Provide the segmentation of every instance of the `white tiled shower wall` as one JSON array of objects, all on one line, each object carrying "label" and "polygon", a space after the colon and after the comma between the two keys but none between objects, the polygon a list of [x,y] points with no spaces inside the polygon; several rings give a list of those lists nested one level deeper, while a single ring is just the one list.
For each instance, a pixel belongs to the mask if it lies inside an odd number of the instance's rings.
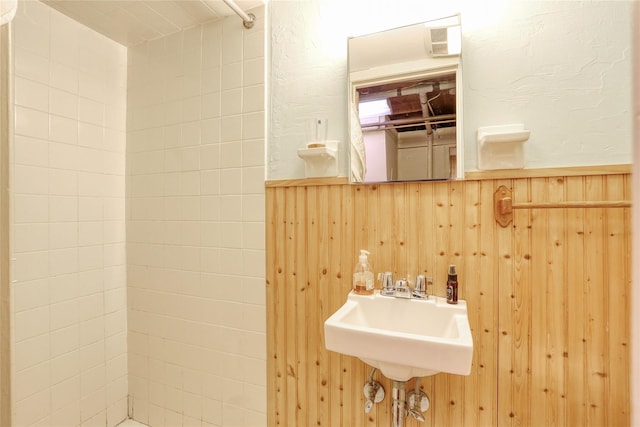
[{"label": "white tiled shower wall", "polygon": [[246,31],[236,15],[128,49],[127,172],[127,226],[129,381],[133,419],[154,426],[266,426],[266,382],[264,194],[264,7],[251,11],[258,17],[255,27]]},{"label": "white tiled shower wall", "polygon": [[[22,2],[14,23],[15,99],[16,124],[12,166],[13,190],[12,224],[13,244],[13,421],[16,426],[114,425],[127,416],[127,393],[134,418],[154,426],[193,425],[266,425],[266,400],[264,271],[264,8],[254,10],[259,22],[253,30],[243,30],[237,17],[185,31],[129,50],[128,134],[124,137],[127,88],[127,50],[36,1]],[[127,377],[125,229],[125,143],[128,138],[128,168],[128,248],[130,373]]]},{"label": "white tiled shower wall", "polygon": [[37,1],[23,1],[13,22],[15,86],[15,132],[11,167],[13,196],[12,211],[12,279],[13,357],[12,375],[13,425],[70,426],[87,425],[114,426],[127,416],[125,190],[126,49]]}]

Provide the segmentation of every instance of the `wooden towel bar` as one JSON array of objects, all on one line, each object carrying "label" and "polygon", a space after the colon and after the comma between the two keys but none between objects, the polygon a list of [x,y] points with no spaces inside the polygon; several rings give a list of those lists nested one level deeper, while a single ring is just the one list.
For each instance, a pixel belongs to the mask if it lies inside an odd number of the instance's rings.
[{"label": "wooden towel bar", "polygon": [[624,208],[631,207],[631,202],[626,200],[616,201],[575,201],[553,202],[533,202],[513,203],[512,194],[512,190],[504,186],[500,186],[494,193],[494,217],[500,226],[505,227],[513,221],[513,209],[552,209],[557,208],[561,209],[570,208]]}]

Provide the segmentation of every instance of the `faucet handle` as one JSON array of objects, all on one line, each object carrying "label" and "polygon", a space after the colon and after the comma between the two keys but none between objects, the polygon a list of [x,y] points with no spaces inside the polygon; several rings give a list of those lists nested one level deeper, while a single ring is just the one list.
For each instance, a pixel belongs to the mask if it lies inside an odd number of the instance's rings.
[{"label": "faucet handle", "polygon": [[394,293],[395,289],[393,281],[393,276],[392,272],[386,272],[384,273],[379,273],[378,278],[381,282],[382,287],[381,294],[384,295],[391,295]]},{"label": "faucet handle", "polygon": [[432,284],[432,278],[421,274],[417,276],[415,286],[413,293],[413,296],[417,298],[428,298],[428,285]]}]

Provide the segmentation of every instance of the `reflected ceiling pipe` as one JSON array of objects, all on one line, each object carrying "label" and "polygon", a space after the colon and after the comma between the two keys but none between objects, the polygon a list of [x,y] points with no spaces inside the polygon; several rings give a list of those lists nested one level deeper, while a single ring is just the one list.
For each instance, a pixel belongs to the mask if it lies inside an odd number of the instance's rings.
[{"label": "reflected ceiling pipe", "polygon": [[[428,101],[426,92],[422,92],[418,95],[420,95],[420,101],[423,118],[424,117],[426,118],[430,116],[428,106]],[[430,135],[432,134],[432,127],[430,123],[429,122],[426,126],[427,134]]]},{"label": "reflected ceiling pipe", "polygon": [[225,4],[229,7],[239,16],[243,19],[243,26],[248,29],[252,28],[255,22],[256,16],[251,13],[247,13],[243,10],[236,4],[234,0],[223,0]]}]

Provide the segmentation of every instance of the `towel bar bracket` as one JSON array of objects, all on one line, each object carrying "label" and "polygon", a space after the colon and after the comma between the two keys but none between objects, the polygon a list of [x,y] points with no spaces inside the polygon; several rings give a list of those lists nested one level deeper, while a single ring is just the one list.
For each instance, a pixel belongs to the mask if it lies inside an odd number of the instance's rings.
[{"label": "towel bar bracket", "polygon": [[507,227],[511,223],[513,219],[512,190],[501,184],[494,193],[494,216],[497,223],[502,227]]}]

